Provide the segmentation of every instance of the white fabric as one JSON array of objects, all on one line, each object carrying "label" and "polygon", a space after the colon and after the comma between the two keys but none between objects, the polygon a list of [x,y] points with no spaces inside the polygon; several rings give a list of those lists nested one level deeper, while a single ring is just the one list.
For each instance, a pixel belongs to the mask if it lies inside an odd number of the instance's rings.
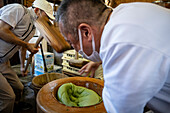
[{"label": "white fabric", "polygon": [[[102,34],[101,40],[100,55],[102,62],[104,78],[105,84],[104,82],[103,98],[104,104],[108,113],[143,113],[143,109],[147,102],[154,97],[159,94],[160,95],[156,97],[159,99],[166,105],[170,106],[170,48],[170,10],[150,3],[131,3],[127,4],[123,4],[114,9],[109,21],[106,25]],[[162,111],[164,109],[162,113],[167,113],[170,111],[170,107],[165,109],[160,107],[157,111]],[[162,88],[166,89],[166,95],[158,93]],[[163,106],[158,100],[157,106]],[[152,106],[153,108],[156,106]]]},{"label": "white fabric", "polygon": [[[10,4],[12,5],[7,5],[1,8],[0,11],[0,19],[12,26],[14,29],[19,20],[21,20],[22,16],[23,18],[24,12],[23,7],[21,5],[15,4]],[[10,19],[9,17],[10,14]]]},{"label": "white fabric", "polygon": [[[12,26],[11,32],[12,32],[20,39],[27,42],[32,38],[35,32],[34,21],[36,19],[36,15],[33,10],[34,9],[29,8],[29,10],[23,6],[19,4],[10,4],[5,6],[0,9],[0,20],[1,20],[7,23]],[[20,46],[15,45],[10,43],[5,42],[5,41],[0,39],[0,63],[6,62],[8,60],[17,52]]]}]

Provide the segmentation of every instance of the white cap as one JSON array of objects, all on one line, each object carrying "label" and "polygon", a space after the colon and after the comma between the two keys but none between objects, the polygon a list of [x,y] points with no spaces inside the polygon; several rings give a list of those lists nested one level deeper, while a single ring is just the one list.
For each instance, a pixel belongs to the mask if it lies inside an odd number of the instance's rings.
[{"label": "white cap", "polygon": [[51,5],[45,0],[35,0],[33,3],[33,7],[39,8],[40,9],[44,11],[51,19],[55,19],[55,17],[53,15],[53,10]]}]

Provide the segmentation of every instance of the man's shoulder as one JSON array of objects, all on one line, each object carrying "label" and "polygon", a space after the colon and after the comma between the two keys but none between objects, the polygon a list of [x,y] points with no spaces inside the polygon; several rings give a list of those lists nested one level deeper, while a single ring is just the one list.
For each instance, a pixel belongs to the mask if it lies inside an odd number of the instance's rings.
[{"label": "man's shoulder", "polygon": [[1,11],[1,16],[6,15],[10,16],[9,15],[15,16],[16,14],[16,16],[19,15],[24,15],[25,11],[25,9],[23,5],[16,3],[12,3],[14,4],[10,4],[6,5],[0,9]]},{"label": "man's shoulder", "polygon": [[20,4],[16,3],[12,3],[14,4],[9,4],[3,7],[2,6],[2,10],[5,10],[3,11],[8,10],[13,10],[14,11],[19,10],[23,10],[24,8],[24,6]]},{"label": "man's shoulder", "polygon": [[9,4],[5,6],[0,9],[0,20],[1,20],[7,23],[13,27],[13,29],[16,25],[21,19],[25,13],[24,5],[23,7],[21,4],[15,3],[13,4]]}]

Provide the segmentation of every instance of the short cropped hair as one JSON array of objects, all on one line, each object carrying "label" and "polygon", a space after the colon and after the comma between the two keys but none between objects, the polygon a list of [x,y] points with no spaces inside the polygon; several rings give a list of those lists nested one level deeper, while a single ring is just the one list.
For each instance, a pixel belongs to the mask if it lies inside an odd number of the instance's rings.
[{"label": "short cropped hair", "polygon": [[64,33],[69,33],[75,37],[77,41],[78,28],[77,30],[78,26],[82,23],[86,23],[90,25],[100,25],[103,20],[102,18],[104,10],[105,11],[108,7],[102,2],[104,1],[98,0],[63,0],[60,5],[60,6],[57,11],[56,21],[57,19],[57,21],[62,23],[64,29]]}]

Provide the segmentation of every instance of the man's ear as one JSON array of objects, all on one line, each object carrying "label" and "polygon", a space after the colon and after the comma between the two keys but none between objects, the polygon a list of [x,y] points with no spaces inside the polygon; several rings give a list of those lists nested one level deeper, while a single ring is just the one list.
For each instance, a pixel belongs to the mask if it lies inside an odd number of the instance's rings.
[{"label": "man's ear", "polygon": [[93,40],[92,39],[92,29],[89,25],[85,23],[81,23],[78,27],[80,29],[82,36],[83,39],[87,39],[89,41]]},{"label": "man's ear", "polygon": [[39,8],[34,8],[34,12],[38,15],[39,15]]}]

